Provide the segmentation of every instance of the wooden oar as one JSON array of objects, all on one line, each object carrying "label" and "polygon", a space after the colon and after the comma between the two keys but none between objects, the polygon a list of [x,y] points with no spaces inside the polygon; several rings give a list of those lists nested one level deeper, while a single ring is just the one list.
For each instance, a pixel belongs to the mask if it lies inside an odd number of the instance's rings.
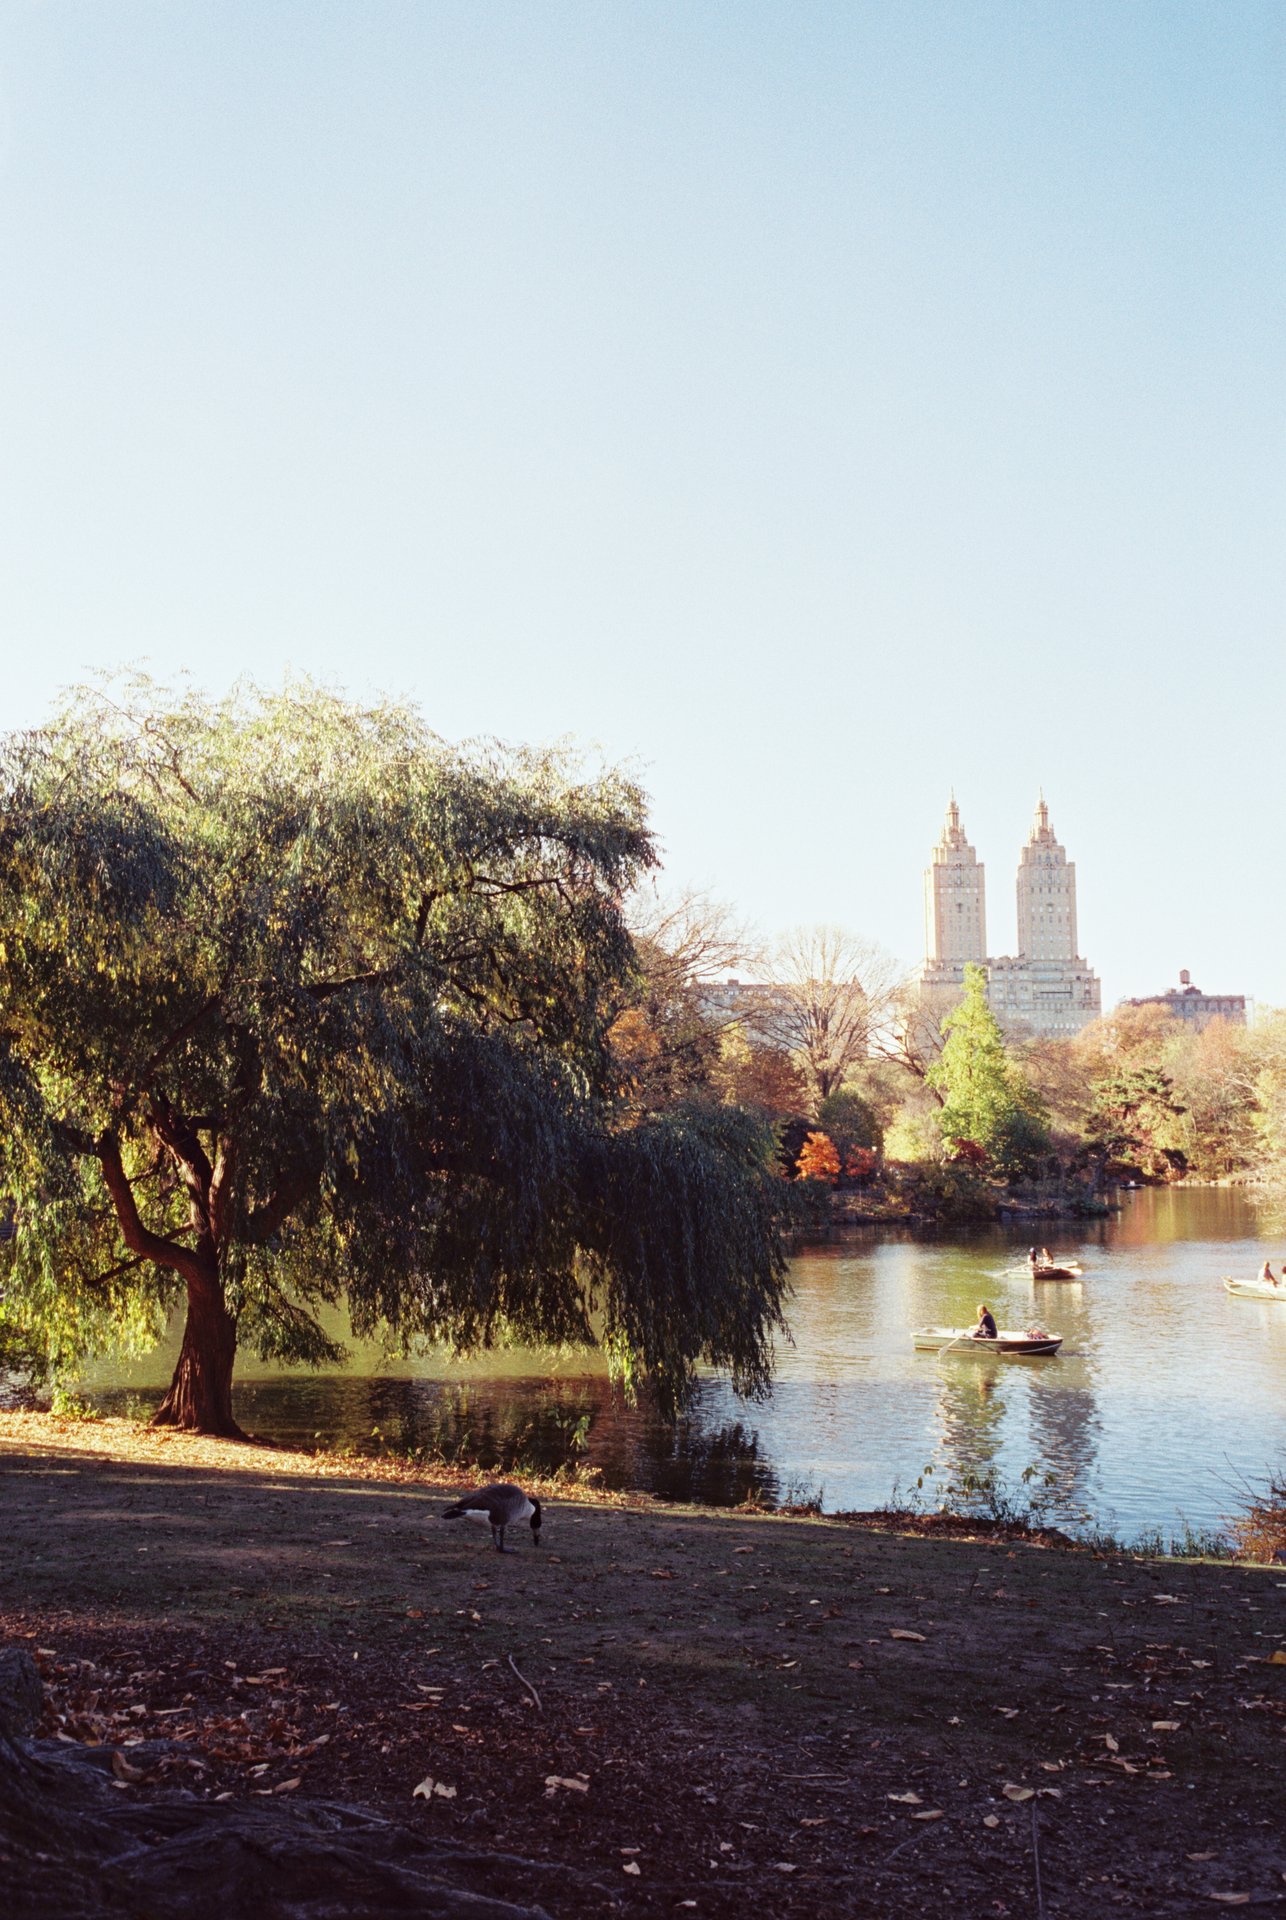
[{"label": "wooden oar", "polygon": [[966,1331],[957,1335],[945,1346],[938,1350],[937,1356],[939,1360],[948,1352],[962,1341],[973,1337],[971,1331]]}]

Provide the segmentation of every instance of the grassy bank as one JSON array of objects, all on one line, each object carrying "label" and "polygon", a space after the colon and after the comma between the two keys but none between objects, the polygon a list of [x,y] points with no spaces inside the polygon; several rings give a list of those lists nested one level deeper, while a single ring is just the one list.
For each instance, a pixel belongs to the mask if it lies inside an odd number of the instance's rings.
[{"label": "grassy bank", "polygon": [[8,1551],[0,1558],[0,1633],[35,1651],[50,1691],[50,1733],[138,1743],[144,1777],[121,1791],[332,1797],[391,1810],[420,1830],[575,1864],[593,1875],[557,1919],[619,1908],[630,1915],[881,1913],[1036,1914],[1036,1865],[1046,1914],[1201,1912],[1230,1892],[1264,1905],[1286,1902],[1286,1848],[1277,1818],[1286,1667],[1271,1658],[1286,1642],[1282,1570],[1106,1557],[991,1539],[904,1536],[832,1520],[714,1512],[554,1491],[541,1548],[496,1557],[483,1530],[436,1519],[451,1485],[391,1465],[160,1436],[119,1421],[85,1424],[15,1412],[0,1416],[0,1480]]}]

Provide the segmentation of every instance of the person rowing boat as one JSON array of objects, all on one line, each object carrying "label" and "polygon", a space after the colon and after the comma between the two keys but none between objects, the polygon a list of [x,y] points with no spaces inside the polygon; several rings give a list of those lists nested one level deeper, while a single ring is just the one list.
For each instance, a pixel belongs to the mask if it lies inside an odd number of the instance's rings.
[{"label": "person rowing boat", "polygon": [[1258,1277],[1261,1282],[1271,1285],[1275,1288],[1279,1288],[1280,1283],[1277,1277],[1272,1272],[1270,1262],[1266,1259]]},{"label": "person rowing boat", "polygon": [[995,1340],[997,1336],[997,1326],[988,1306],[984,1303],[979,1303],[977,1310],[978,1317],[976,1325],[970,1330],[970,1338]]}]

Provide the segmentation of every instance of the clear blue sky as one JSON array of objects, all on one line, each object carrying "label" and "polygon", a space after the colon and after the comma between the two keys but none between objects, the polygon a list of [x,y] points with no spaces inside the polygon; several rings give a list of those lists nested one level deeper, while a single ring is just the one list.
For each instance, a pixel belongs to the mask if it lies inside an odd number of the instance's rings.
[{"label": "clear blue sky", "polygon": [[988,870],[992,951],[1013,949],[1013,871],[1040,783],[1079,872],[1082,947],[1114,998],[1163,988],[1185,964],[1202,985],[1285,1005],[1286,580],[1286,10],[1279,2],[811,4],[806,0],[537,4],[9,0],[0,19],[0,723],[27,724],[88,667],[142,661],[212,686],[299,669],[353,689],[411,693],[443,734],[579,739],[641,766],[673,882],[704,882],[765,928],[837,920],[919,960],[922,870],[952,784]]}]

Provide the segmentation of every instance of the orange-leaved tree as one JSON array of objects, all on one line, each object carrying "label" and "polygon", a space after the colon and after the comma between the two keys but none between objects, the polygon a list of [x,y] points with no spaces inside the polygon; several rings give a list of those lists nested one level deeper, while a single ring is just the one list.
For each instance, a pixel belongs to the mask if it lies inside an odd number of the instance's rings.
[{"label": "orange-leaved tree", "polygon": [[826,1133],[812,1130],[806,1137],[797,1162],[798,1175],[802,1179],[823,1181],[833,1185],[838,1180],[841,1170],[840,1157],[834,1144]]}]

